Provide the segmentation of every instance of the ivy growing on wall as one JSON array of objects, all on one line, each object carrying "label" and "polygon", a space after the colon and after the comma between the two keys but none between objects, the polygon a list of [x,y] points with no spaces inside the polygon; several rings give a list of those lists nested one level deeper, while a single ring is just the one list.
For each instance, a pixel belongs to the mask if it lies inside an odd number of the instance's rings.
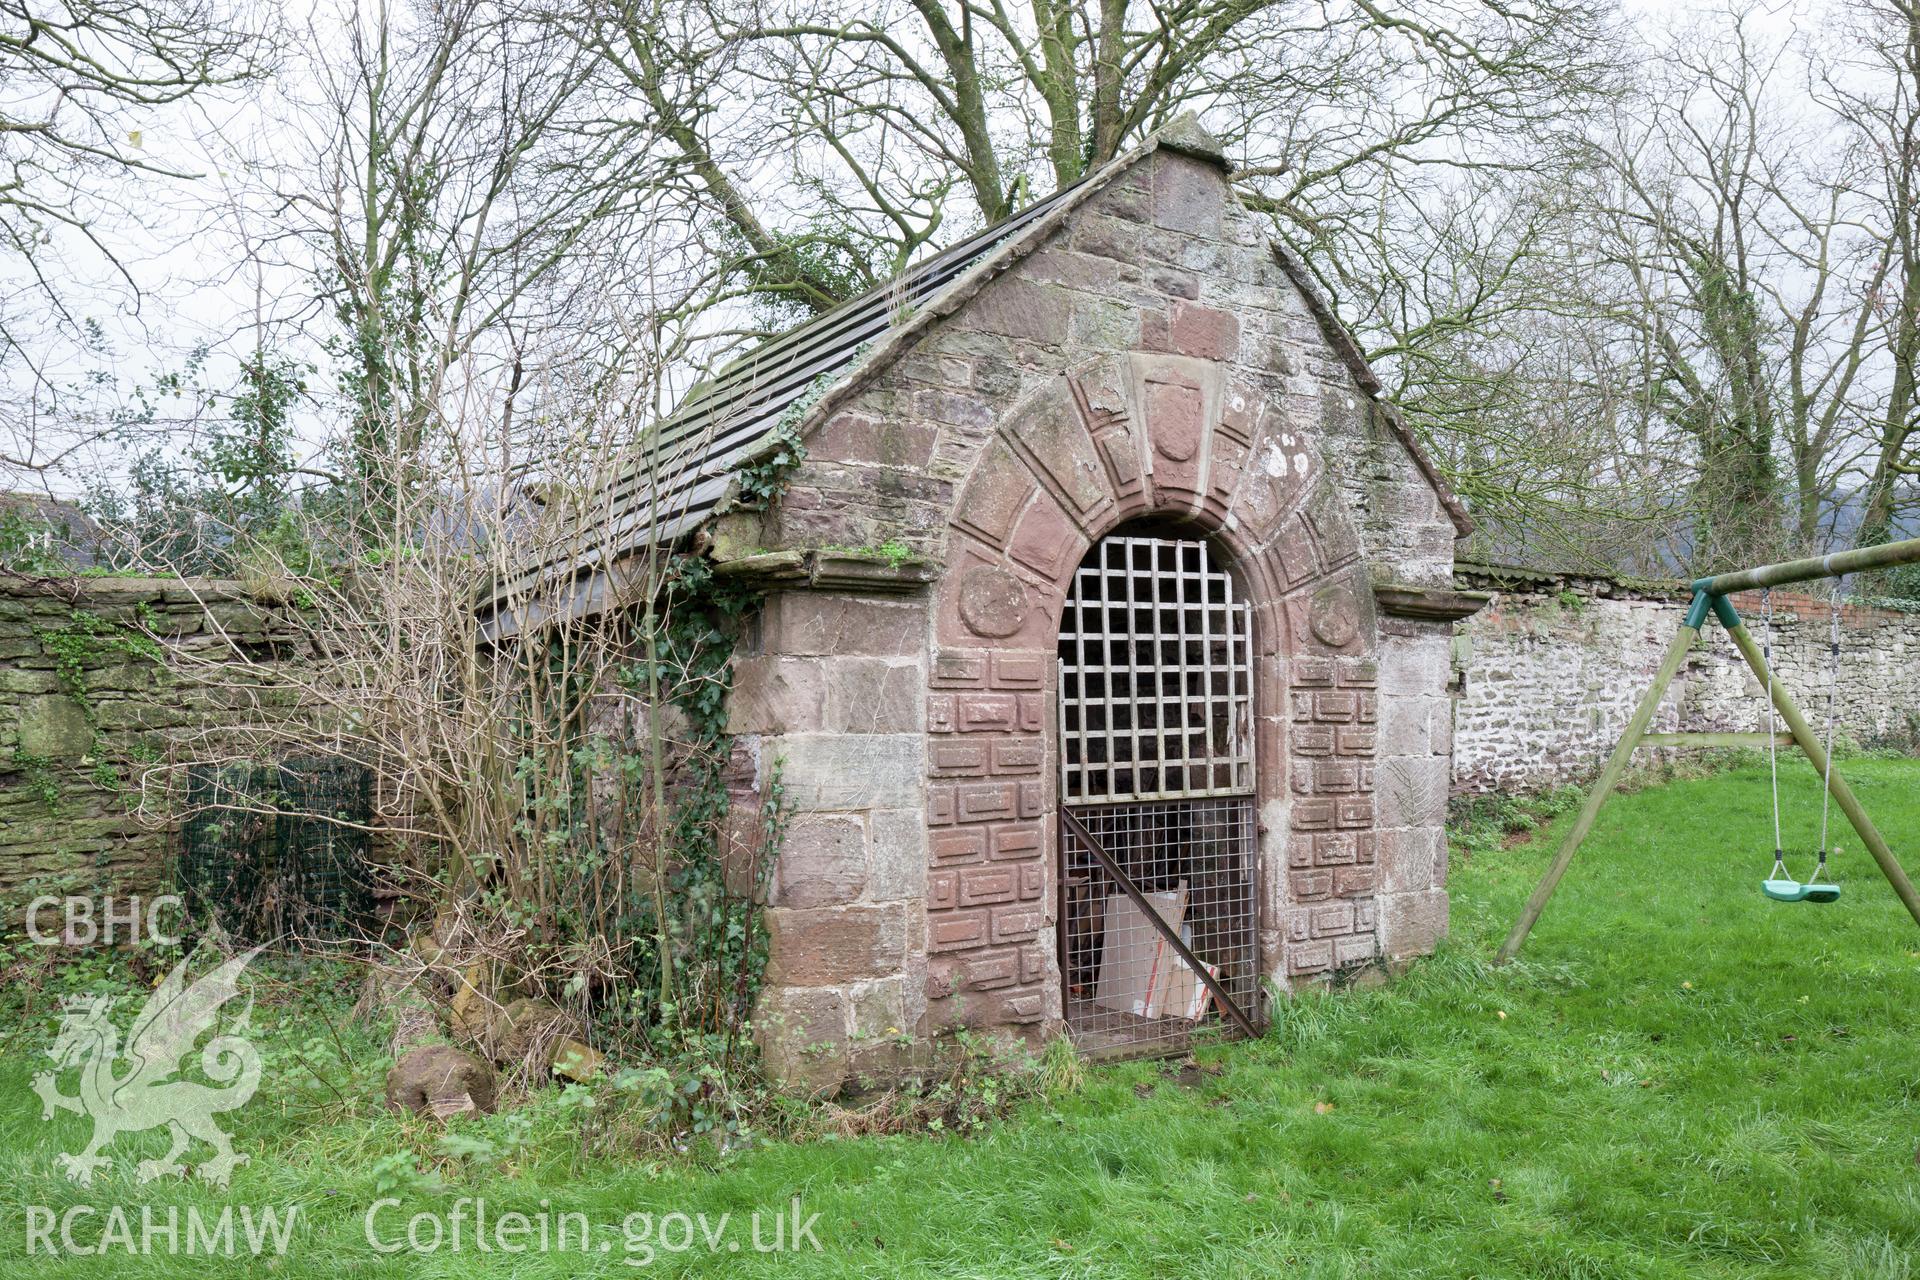
[{"label": "ivy growing on wall", "polygon": [[[716,576],[709,561],[681,554],[669,561],[662,576],[651,670],[644,658],[619,672],[621,683],[643,701],[655,693],[685,719],[672,749],[676,762],[666,820],[671,857],[661,919],[637,922],[637,932],[663,939],[650,958],[654,971],[640,974],[639,991],[661,991],[668,1004],[646,1019],[660,1047],[693,1052],[711,1062],[731,1057],[756,997],[768,957],[759,918],[767,876],[784,833],[785,805],[777,768],[763,787],[752,846],[753,865],[744,869],[747,883],[729,886],[727,838],[743,829],[734,819],[728,776],[735,742],[726,729],[734,647],[740,624],[762,601],[759,590]],[[672,964],[671,979],[663,981],[658,966]]]},{"label": "ivy growing on wall", "polygon": [[[115,655],[163,663],[166,655],[159,643],[143,630],[126,624],[112,622],[86,610],[73,610],[66,624],[56,629],[39,630],[37,637],[42,648],[55,662],[55,677],[62,690],[92,718],[93,712],[87,685],[87,669],[105,657]],[[141,619],[150,625],[152,621],[151,611],[143,603]]]},{"label": "ivy growing on wall", "polygon": [[810,383],[806,390],[786,407],[768,434],[767,442],[753,458],[735,470],[733,504],[737,510],[766,511],[785,490],[793,473],[806,458],[807,451],[800,434],[801,423],[847,369],[859,364],[871,347],[871,342],[856,347],[845,365],[823,372]]}]

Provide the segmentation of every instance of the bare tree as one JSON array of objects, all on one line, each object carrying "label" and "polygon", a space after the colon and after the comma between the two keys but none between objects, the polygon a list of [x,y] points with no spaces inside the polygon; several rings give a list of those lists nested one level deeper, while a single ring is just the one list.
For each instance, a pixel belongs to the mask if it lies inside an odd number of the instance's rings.
[{"label": "bare tree", "polygon": [[923,247],[961,229],[991,223],[1114,156],[1126,142],[1188,107],[1199,108],[1244,163],[1250,192],[1316,251],[1335,239],[1336,193],[1364,188],[1389,161],[1417,153],[1433,164],[1474,131],[1544,122],[1591,69],[1595,8],[1575,0],[1521,10],[1480,0],[1414,5],[1363,3],[1335,6],[1280,0],[1165,6],[1055,0],[1014,8],[991,0],[894,0],[855,14],[812,0],[772,0],[760,6],[666,6],[655,0],[609,0],[578,20],[559,18],[594,55],[611,91],[632,94],[647,110],[632,128],[657,133],[679,153],[678,182],[730,231],[731,266],[757,295],[792,304],[777,316],[818,309],[892,276]]},{"label": "bare tree", "polygon": [[141,224],[155,201],[155,186],[197,176],[193,165],[147,144],[150,133],[193,102],[258,79],[267,65],[264,12],[219,0],[5,0],[0,4],[0,240],[14,267],[0,310],[0,353],[16,400],[0,426],[0,466],[19,473],[45,473],[98,436],[100,423],[75,425],[47,407],[64,389],[51,369],[67,364],[56,351],[98,345],[73,279],[102,263],[138,301],[139,288],[124,251],[125,231]]},{"label": "bare tree", "polygon": [[1876,246],[1876,268],[1871,288],[1862,299],[1862,319],[1872,319],[1871,339],[1884,363],[1875,394],[1864,407],[1872,435],[1857,539],[1864,546],[1888,540],[1901,513],[1902,488],[1911,491],[1920,472],[1920,7],[1909,0],[1862,0],[1850,6],[1841,29],[1843,44],[1824,62],[1815,91],[1841,123],[1851,163],[1848,175],[1864,205],[1860,220]]}]

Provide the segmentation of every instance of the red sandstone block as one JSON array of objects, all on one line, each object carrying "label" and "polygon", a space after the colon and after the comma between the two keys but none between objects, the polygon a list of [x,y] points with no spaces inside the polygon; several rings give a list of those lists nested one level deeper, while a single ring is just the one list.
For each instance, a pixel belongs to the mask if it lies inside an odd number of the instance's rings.
[{"label": "red sandstone block", "polygon": [[1177,299],[1171,304],[1168,335],[1170,349],[1180,354],[1201,359],[1232,360],[1238,353],[1240,342],[1240,326],[1238,318],[1230,312]]},{"label": "red sandstone block", "polygon": [[1304,756],[1327,756],[1333,753],[1335,746],[1334,730],[1330,726],[1303,725],[1295,731],[1293,740],[1295,753]]},{"label": "red sandstone block", "polygon": [[963,822],[975,822],[1014,817],[1016,813],[1017,789],[1012,783],[966,785],[958,789],[958,819]]},{"label": "red sandstone block", "polygon": [[1296,831],[1315,831],[1331,828],[1335,822],[1336,807],[1334,801],[1320,800],[1296,802],[1293,812],[1292,825]]},{"label": "red sandstone block", "polygon": [[1320,761],[1313,766],[1313,791],[1318,794],[1349,792],[1359,789],[1359,768],[1351,761]]},{"label": "red sandstone block", "polygon": [[999,775],[1038,772],[1044,764],[1045,752],[1044,741],[1036,736],[998,741],[991,744],[992,771]]},{"label": "red sandstone block", "polygon": [[1288,965],[1290,973],[1303,974],[1326,970],[1332,966],[1332,945],[1326,941],[1289,944],[1288,950]]},{"label": "red sandstone block", "polygon": [[1377,954],[1377,942],[1373,934],[1367,933],[1339,938],[1334,942],[1334,963],[1337,968],[1344,968],[1367,962]]},{"label": "red sandstone block", "polygon": [[841,906],[805,909],[776,908],[765,912],[769,943],[769,982],[777,986],[824,986],[897,973],[906,958],[905,906],[897,902],[878,906]]},{"label": "red sandstone block", "polygon": [[1357,713],[1357,697],[1353,692],[1329,690],[1315,693],[1315,719],[1324,722],[1351,722]]},{"label": "red sandstone block", "polygon": [[965,907],[1012,902],[1017,896],[1018,883],[1014,865],[990,865],[970,869],[961,874],[959,890],[960,904]]},{"label": "red sandstone block", "polygon": [[1012,986],[1018,981],[1018,954],[1010,950],[985,952],[977,957],[970,957],[963,967],[963,983],[967,990],[990,990]]},{"label": "red sandstone block", "polygon": [[1019,896],[1024,899],[1037,898],[1043,893],[1045,880],[1045,867],[1039,860],[1031,860],[1018,865],[1019,877]]},{"label": "red sandstone block", "polygon": [[1295,659],[1293,666],[1293,684],[1298,688],[1332,687],[1335,680],[1333,659],[1322,657],[1303,657]]},{"label": "red sandstone block", "polygon": [[958,873],[951,871],[929,872],[927,879],[927,910],[932,911],[950,910],[958,905]]},{"label": "red sandstone block", "polygon": [[1048,955],[1044,949],[1037,945],[1029,945],[1019,948],[1021,979],[1022,983],[1032,983],[1040,981],[1046,973]]},{"label": "red sandstone block", "polygon": [[997,825],[991,828],[992,848],[992,857],[997,860],[1006,860],[1036,858],[1041,854],[1043,841],[1040,829],[1036,826],[1021,824]]},{"label": "red sandstone block", "polygon": [[1371,756],[1376,750],[1376,734],[1373,730],[1341,729],[1336,736],[1335,749],[1342,756]]},{"label": "red sandstone block", "polygon": [[930,775],[936,778],[961,777],[984,777],[988,773],[989,755],[986,743],[945,742],[936,740],[930,744],[929,753]]},{"label": "red sandstone block", "polygon": [[1332,876],[1332,892],[1344,898],[1369,894],[1375,892],[1377,881],[1376,869],[1372,866],[1356,866],[1337,869]]},{"label": "red sandstone block", "polygon": [[964,949],[983,945],[987,942],[989,920],[986,908],[969,911],[950,911],[928,915],[929,947],[932,951],[947,951]]},{"label": "red sandstone block", "polygon": [[1321,866],[1335,866],[1355,863],[1357,859],[1356,834],[1349,832],[1329,832],[1313,837],[1315,852],[1315,864]]},{"label": "red sandstone block", "polygon": [[957,696],[955,700],[955,727],[958,732],[1011,731],[1018,726],[1018,702],[1016,696],[1009,694],[971,693]]},{"label": "red sandstone block", "polygon": [[1292,872],[1290,879],[1293,898],[1297,901],[1305,901],[1329,897],[1334,893],[1335,875],[1328,871]]},{"label": "red sandstone block", "polygon": [[985,683],[988,663],[985,654],[949,649],[937,653],[930,679],[935,687],[955,688],[962,687],[979,687]]},{"label": "red sandstone block", "polygon": [[934,694],[928,698],[927,726],[930,733],[951,733],[956,731],[954,701],[951,695]]},{"label": "red sandstone block", "polygon": [[1045,925],[1044,912],[1036,906],[1014,904],[993,909],[991,920],[991,940],[996,943],[1023,941],[1035,937]]},{"label": "red sandstone block", "polygon": [[1314,908],[1312,912],[1312,932],[1315,937],[1323,937],[1351,932],[1354,922],[1354,909],[1351,903],[1337,903]]},{"label": "red sandstone block", "polygon": [[1024,732],[1033,733],[1041,732],[1051,712],[1051,701],[1041,694],[1020,694],[1019,699],[1019,726]]},{"label": "red sandstone block", "polygon": [[1378,664],[1371,659],[1343,658],[1338,660],[1338,681],[1341,686],[1373,688],[1378,684]]},{"label": "red sandstone block", "polygon": [[929,848],[935,862],[977,861],[985,857],[987,845],[986,831],[978,826],[933,832],[929,838]]},{"label": "red sandstone block", "polygon": [[996,653],[991,656],[991,682],[1001,688],[1043,687],[1051,664],[1044,656],[1033,654]]}]

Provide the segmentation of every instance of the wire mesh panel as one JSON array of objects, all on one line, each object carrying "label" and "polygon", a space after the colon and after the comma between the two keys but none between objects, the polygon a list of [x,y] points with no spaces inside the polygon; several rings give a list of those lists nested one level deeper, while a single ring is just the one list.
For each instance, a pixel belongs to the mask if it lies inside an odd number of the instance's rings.
[{"label": "wire mesh panel", "polygon": [[1243,1011],[1257,1009],[1253,709],[1249,611],[1205,542],[1116,536],[1092,548],[1076,575],[1059,640],[1061,799],[1143,896],[1151,916],[1079,841],[1062,838],[1060,872],[1061,963],[1068,1026],[1078,1046],[1089,1052],[1174,1050],[1186,1044],[1198,1028],[1220,1022],[1226,1012],[1169,940],[1178,936]]},{"label": "wire mesh panel", "polygon": [[1096,546],[1079,569],[1063,617],[1060,645],[1061,796],[1064,804],[1243,794],[1253,792],[1253,719],[1248,606],[1236,599],[1231,578],[1214,563],[1206,542],[1111,536]]},{"label": "wire mesh panel", "polygon": [[1062,841],[1063,974],[1070,1032],[1085,1051],[1183,1046],[1198,1027],[1225,1018],[1205,983],[1181,959],[1166,934],[1176,933],[1243,1011],[1257,1008],[1258,985],[1253,866],[1253,799],[1217,798],[1076,809],[1075,815],[1140,890],[1164,927],[1159,928],[1077,840]]},{"label": "wire mesh panel", "polygon": [[216,922],[237,940],[264,941],[279,937],[340,937],[371,908],[371,888],[367,868],[372,802],[371,773],[365,766],[332,756],[291,757],[276,764],[201,765],[188,770],[188,814],[182,826],[178,876],[191,918]]}]

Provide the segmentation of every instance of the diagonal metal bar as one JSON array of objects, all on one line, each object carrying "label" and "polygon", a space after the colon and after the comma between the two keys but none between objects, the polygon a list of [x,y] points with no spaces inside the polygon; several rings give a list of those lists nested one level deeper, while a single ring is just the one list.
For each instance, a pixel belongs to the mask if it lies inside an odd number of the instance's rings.
[{"label": "diagonal metal bar", "polygon": [[1181,960],[1191,968],[1217,1002],[1250,1038],[1258,1038],[1259,1034],[1252,1021],[1218,980],[1152,906],[1145,894],[1077,817],[1063,808],[1059,814],[1063,829],[1080,842],[1139,909],[1148,921],[1172,946]]}]

